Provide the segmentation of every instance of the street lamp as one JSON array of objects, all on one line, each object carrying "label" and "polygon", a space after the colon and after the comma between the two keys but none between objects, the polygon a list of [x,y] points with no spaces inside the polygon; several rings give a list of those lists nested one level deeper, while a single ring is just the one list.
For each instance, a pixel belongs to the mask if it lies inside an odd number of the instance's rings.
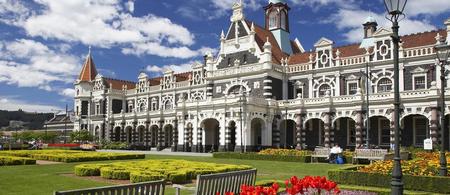
[{"label": "street lamp", "polygon": [[371,77],[369,70],[369,62],[366,62],[365,72],[362,72],[361,70],[361,74],[366,77],[365,89],[366,95],[366,147],[369,148],[369,138],[370,122],[370,118],[369,101],[369,84]]},{"label": "street lamp", "polygon": [[407,2],[407,0],[383,0],[387,11],[390,16],[385,17],[392,22],[392,27],[393,33],[392,38],[394,45],[393,51],[394,63],[394,121],[395,131],[394,160],[394,165],[392,174],[391,187],[391,194],[396,195],[403,195],[403,189],[402,174],[400,153],[399,138],[399,133],[400,105],[399,82],[399,45],[400,41],[399,32],[399,27],[398,22],[400,17],[405,15],[403,12]]},{"label": "street lamp", "polygon": [[445,67],[448,63],[448,59],[450,56],[450,45],[447,45],[444,41],[440,40],[440,44],[439,45],[435,47],[437,59],[441,68],[440,72],[441,86],[440,100],[441,106],[440,104],[441,114],[441,121],[440,123],[441,131],[440,158],[440,176],[447,176],[447,171],[448,173],[447,166],[444,144],[445,140],[444,136],[445,128],[445,84],[446,80],[445,75]]},{"label": "street lamp", "polygon": [[243,102],[246,101],[245,92],[243,90],[242,86],[241,86],[238,93],[235,93],[235,95],[238,94],[240,95],[239,98],[240,112],[239,110],[240,116],[240,131],[241,137],[240,135],[241,147],[241,151],[242,153],[246,152],[246,146],[243,141],[243,116],[242,118],[243,110]]}]

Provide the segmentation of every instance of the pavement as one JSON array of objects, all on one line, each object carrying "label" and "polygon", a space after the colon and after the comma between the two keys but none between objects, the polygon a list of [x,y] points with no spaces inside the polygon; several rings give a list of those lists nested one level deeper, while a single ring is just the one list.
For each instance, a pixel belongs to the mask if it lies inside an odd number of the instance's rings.
[{"label": "pavement", "polygon": [[189,156],[208,157],[212,157],[212,153],[203,153],[185,152],[173,152],[169,150],[157,151],[149,151],[131,150],[97,150],[97,152],[108,152],[127,153],[131,153],[148,154],[159,155],[178,156]]}]

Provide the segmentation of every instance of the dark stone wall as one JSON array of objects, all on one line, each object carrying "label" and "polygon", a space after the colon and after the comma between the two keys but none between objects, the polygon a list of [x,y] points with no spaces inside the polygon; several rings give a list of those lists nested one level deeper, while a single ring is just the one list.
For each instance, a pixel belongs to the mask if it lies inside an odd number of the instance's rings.
[{"label": "dark stone wall", "polygon": [[[245,29],[245,28],[241,22],[238,22],[238,37],[240,37],[247,36],[248,34]],[[235,23],[232,23],[231,26],[229,33],[226,38],[226,40],[230,40],[235,38]]]},{"label": "dark stone wall", "polygon": [[272,83],[272,96],[275,97],[276,100],[281,100],[283,97],[283,93],[282,89],[283,87],[282,80],[274,78],[271,77]]},{"label": "dark stone wall", "polygon": [[404,89],[407,90],[412,90],[413,88],[413,75],[411,72],[415,69],[419,67],[424,68],[422,69],[428,70],[426,74],[427,74],[427,87],[428,89],[431,85],[432,80],[433,81],[435,76],[433,72],[434,71],[430,71],[430,65],[426,64],[427,65],[409,66],[404,67]]},{"label": "dark stone wall", "polygon": [[236,59],[240,60],[240,63],[241,65],[258,63],[259,61],[258,57],[248,51],[243,51],[239,52],[230,54],[227,54],[217,66],[217,69],[221,69],[228,68],[234,66],[234,62]]}]

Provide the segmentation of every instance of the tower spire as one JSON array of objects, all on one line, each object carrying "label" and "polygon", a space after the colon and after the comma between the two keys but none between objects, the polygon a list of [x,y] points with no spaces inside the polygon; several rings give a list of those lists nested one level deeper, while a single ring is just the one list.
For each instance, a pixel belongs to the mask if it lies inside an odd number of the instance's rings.
[{"label": "tower spire", "polygon": [[78,80],[81,81],[90,81],[94,80],[98,73],[97,72],[94,61],[93,62],[91,51],[91,46],[89,46],[89,50],[86,59],[79,76]]}]

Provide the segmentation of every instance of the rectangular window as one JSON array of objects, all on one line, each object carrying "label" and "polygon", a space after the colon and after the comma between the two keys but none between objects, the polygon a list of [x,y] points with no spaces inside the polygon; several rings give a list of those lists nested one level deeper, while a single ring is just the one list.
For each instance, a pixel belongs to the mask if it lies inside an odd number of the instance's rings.
[{"label": "rectangular window", "polygon": [[348,95],[353,95],[357,93],[358,85],[358,83],[356,82],[349,82],[347,85],[347,91]]},{"label": "rectangular window", "polygon": [[425,76],[414,76],[413,78],[414,88],[412,89],[416,90],[421,89],[426,89],[426,80]]}]

